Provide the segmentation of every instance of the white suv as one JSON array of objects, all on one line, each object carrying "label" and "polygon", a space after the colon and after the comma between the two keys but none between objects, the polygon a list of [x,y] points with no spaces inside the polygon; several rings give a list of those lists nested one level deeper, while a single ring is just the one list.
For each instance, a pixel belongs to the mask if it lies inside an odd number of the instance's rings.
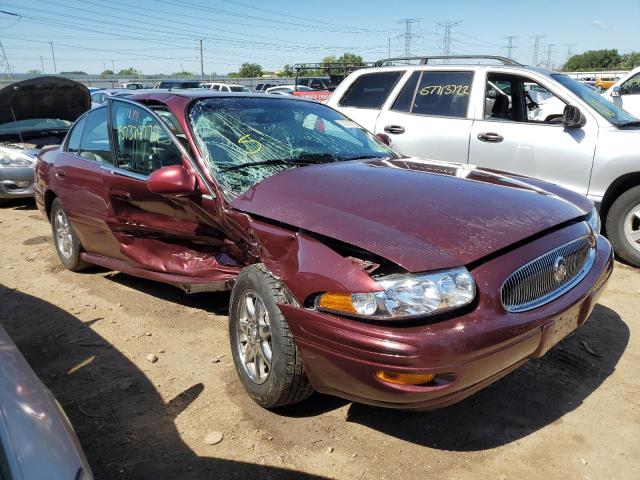
[{"label": "white suv", "polygon": [[640,116],[640,66],[633,70],[621,78],[613,85],[603,93],[603,96],[628,112],[636,116]]},{"label": "white suv", "polygon": [[409,65],[367,68],[352,73],[340,84],[327,103],[374,133],[387,137],[395,150],[406,155],[463,163],[518,173],[556,183],[588,196],[599,206],[606,232],[621,258],[640,268],[640,121],[592,90],[562,74],[525,66],[503,57],[480,57],[496,61],[497,65],[478,65],[476,57],[448,57],[444,60],[474,58],[476,64],[428,64],[443,57],[421,57],[421,65]]}]

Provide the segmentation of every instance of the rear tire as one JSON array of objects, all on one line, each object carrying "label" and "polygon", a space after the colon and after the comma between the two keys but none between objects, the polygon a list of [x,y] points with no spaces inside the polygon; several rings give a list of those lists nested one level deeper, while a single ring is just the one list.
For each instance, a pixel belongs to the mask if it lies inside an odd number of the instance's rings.
[{"label": "rear tire", "polygon": [[305,372],[301,356],[285,318],[276,303],[287,303],[282,285],[269,274],[263,265],[257,264],[245,268],[238,277],[231,294],[229,318],[229,335],[234,363],[242,384],[254,401],[265,408],[270,409],[300,402],[310,396],[314,392]]},{"label": "rear tire", "polygon": [[80,258],[82,247],[71,225],[59,199],[56,198],[52,203],[50,214],[50,220],[52,231],[54,244],[60,260],[65,267],[72,271],[78,271],[86,268],[91,265]]},{"label": "rear tire", "polygon": [[640,185],[626,191],[615,200],[610,209],[607,215],[606,222],[606,229],[607,235],[614,247],[615,253],[626,262],[635,267],[640,267]]}]

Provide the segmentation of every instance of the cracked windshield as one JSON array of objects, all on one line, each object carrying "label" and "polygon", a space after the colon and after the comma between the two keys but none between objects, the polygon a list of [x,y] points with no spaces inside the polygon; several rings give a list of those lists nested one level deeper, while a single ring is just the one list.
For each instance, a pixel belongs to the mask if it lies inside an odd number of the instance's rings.
[{"label": "cracked windshield", "polygon": [[281,171],[306,165],[369,158],[384,158],[396,155],[391,150],[353,122],[332,109],[314,102],[283,99],[249,98],[207,98],[196,102],[190,112],[190,119],[198,146],[206,162],[223,188],[232,194],[239,195],[260,181]]}]

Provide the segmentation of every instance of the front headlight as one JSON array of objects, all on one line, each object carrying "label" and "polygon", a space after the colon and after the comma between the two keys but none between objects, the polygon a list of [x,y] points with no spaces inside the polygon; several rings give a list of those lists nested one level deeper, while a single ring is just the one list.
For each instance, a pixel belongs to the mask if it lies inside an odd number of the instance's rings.
[{"label": "front headlight", "polygon": [[33,166],[33,162],[32,158],[25,154],[17,150],[9,148],[0,147],[0,167],[29,167]]},{"label": "front headlight", "polygon": [[397,319],[436,314],[466,305],[473,301],[476,289],[474,280],[465,267],[430,273],[392,275],[375,279],[383,290],[375,293],[359,293],[327,292],[318,297],[315,307],[324,311],[376,319]]},{"label": "front headlight", "polygon": [[601,223],[600,218],[598,212],[595,207],[594,207],[588,216],[585,221],[589,226],[595,236],[599,236],[601,229]]}]

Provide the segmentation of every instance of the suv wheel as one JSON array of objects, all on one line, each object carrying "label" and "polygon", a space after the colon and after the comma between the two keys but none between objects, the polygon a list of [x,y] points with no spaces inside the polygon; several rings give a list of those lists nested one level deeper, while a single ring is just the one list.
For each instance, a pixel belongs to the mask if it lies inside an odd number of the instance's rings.
[{"label": "suv wheel", "polygon": [[74,232],[60,201],[56,198],[53,202],[51,207],[50,220],[55,247],[59,257],[64,266],[72,271],[78,271],[90,266],[87,262],[81,260],[80,255],[82,248],[80,243]]},{"label": "suv wheel", "polygon": [[288,325],[277,304],[286,302],[283,289],[279,282],[270,275],[262,265],[251,265],[243,270],[238,277],[231,294],[229,318],[229,335],[234,364],[244,388],[256,403],[266,408],[273,408],[300,402],[309,396],[313,391],[305,373],[301,356]]},{"label": "suv wheel", "polygon": [[607,234],[613,245],[615,251],[623,260],[636,267],[640,267],[640,185],[627,191],[617,198],[611,207],[607,215],[606,222],[606,228]]}]

